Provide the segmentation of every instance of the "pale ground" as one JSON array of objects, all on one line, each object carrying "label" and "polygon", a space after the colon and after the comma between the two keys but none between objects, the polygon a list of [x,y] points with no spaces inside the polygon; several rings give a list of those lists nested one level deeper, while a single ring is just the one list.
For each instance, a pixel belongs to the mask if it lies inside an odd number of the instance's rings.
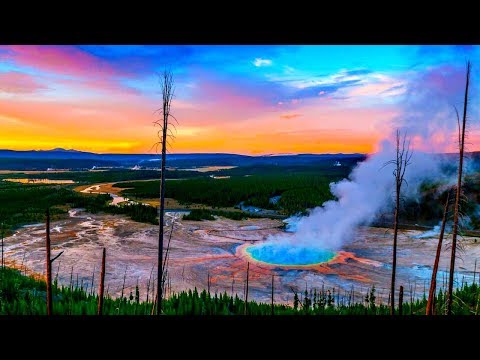
[{"label": "pale ground", "polygon": [[[19,174],[19,173],[26,174],[34,174],[55,173],[69,173],[74,172],[76,171],[68,170],[19,170],[0,170],[0,175],[5,174],[14,174],[12,173]],[[87,171],[94,172],[99,172],[108,171],[105,169],[91,169]]]},{"label": "pale ground", "polygon": [[15,178],[9,179],[11,178],[5,178],[7,179],[3,179],[3,181],[21,183],[28,184],[26,183],[41,184],[72,184],[76,183],[72,180],[61,180],[53,179],[55,180],[47,179],[39,179],[19,178]]},{"label": "pale ground", "polygon": [[203,167],[189,168],[183,169],[179,169],[177,170],[193,171],[202,172],[202,173],[206,172],[210,172],[215,171],[232,169],[238,167],[236,166],[201,166]]},{"label": "pale ground", "polygon": [[[108,193],[116,195],[121,197],[121,191],[128,188],[121,188],[112,186],[117,183],[126,182],[131,182],[129,181],[119,181],[121,182],[102,183],[78,186],[73,190],[80,192],[88,194],[101,194]],[[207,205],[197,204],[191,204],[187,205],[181,204],[176,200],[172,198],[165,198],[165,208],[174,210],[175,209],[212,209],[212,207]],[[141,202],[149,205],[155,207],[159,207],[160,202],[158,198],[153,198],[149,199],[142,199]],[[231,211],[235,211],[239,212],[242,210],[232,207],[222,207],[221,210]],[[183,179],[166,179],[169,181],[179,181]],[[135,180],[138,181],[157,181],[156,179],[154,180]]]},{"label": "pale ground", "polygon": [[[334,288],[342,295],[354,287],[356,300],[374,283],[377,289],[377,301],[386,303],[391,273],[391,250],[392,236],[385,229],[364,227],[359,229],[353,242],[342,249],[341,255],[337,260],[327,264],[305,268],[288,268],[262,265],[245,256],[241,250],[245,245],[264,240],[268,235],[283,232],[278,227],[282,224],[279,220],[265,219],[254,219],[239,221],[222,219],[215,221],[198,222],[177,220],[171,242],[169,270],[172,291],[178,291],[191,288],[206,289],[208,273],[211,278],[211,291],[231,292],[233,279],[234,292],[243,297],[247,263],[250,262],[249,299],[270,302],[271,274],[275,274],[275,302],[291,302],[293,298],[292,288],[302,292],[306,285],[310,288]],[[90,286],[92,274],[95,266],[95,289],[98,284],[102,247],[107,248],[107,268],[106,283],[110,295],[120,295],[124,273],[126,268],[126,294],[134,290],[138,278],[142,300],[146,298],[146,287],[152,268],[156,268],[157,258],[158,227],[129,220],[123,216],[99,215],[71,211],[68,219],[51,223],[52,257],[60,251],[65,251],[53,265],[53,274],[58,273],[60,283],[69,285],[73,266],[73,281],[79,274],[79,281]],[[398,253],[397,286],[404,285],[405,297],[409,298],[411,285],[417,297],[422,296],[425,283],[427,292],[437,243],[437,238],[412,239],[420,231],[405,231],[399,236]],[[5,254],[8,264],[44,273],[45,255],[44,244],[45,228],[42,223],[21,228],[12,236],[5,239]],[[476,244],[473,237],[463,240],[464,251],[461,259],[457,260],[458,282],[472,281],[475,259],[480,258],[480,238]],[[438,279],[438,288],[444,286],[444,272],[447,266],[449,253],[443,251]],[[167,213],[168,234],[173,213]],[[167,245],[168,236],[164,239]]]}]

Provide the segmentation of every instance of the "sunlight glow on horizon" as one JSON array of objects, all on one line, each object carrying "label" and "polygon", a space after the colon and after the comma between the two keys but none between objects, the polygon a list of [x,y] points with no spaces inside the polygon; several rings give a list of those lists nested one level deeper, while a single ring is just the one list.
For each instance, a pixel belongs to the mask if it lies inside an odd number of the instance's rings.
[{"label": "sunlight glow on horizon", "polygon": [[[442,76],[452,68],[462,68],[465,52],[478,53],[480,47],[414,46],[196,46],[0,46],[0,149],[25,150],[46,150],[61,148],[101,153],[155,153],[156,132],[154,111],[161,103],[160,85],[154,75],[167,66],[172,67],[176,91],[172,109],[178,121],[176,136],[170,149],[170,153],[209,152],[260,155],[280,153],[371,153],[376,151],[380,140],[388,135],[393,123],[409,112],[408,100],[416,92],[415,83],[425,74],[426,78],[444,99],[432,99],[432,107],[440,107],[439,101],[457,101],[456,93]],[[426,133],[437,146],[434,151],[455,151],[455,118],[452,126]],[[480,133],[474,122],[470,134],[470,151],[476,150]],[[476,119],[478,106],[473,102],[470,116]],[[429,112],[429,106],[414,110]],[[473,83],[472,96],[476,94],[476,87]],[[422,149],[421,141],[414,145]]]}]

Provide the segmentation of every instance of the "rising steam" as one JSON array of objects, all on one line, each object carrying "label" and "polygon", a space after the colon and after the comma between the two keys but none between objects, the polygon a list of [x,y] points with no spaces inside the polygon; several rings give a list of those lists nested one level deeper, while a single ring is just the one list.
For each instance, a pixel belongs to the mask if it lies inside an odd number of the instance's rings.
[{"label": "rising steam", "polygon": [[[380,151],[361,163],[353,170],[348,179],[330,185],[331,192],[338,199],[325,202],[323,206],[312,209],[307,216],[297,219],[295,223],[296,230],[293,236],[287,234],[271,238],[270,241],[287,241],[292,245],[303,247],[313,247],[336,250],[353,238],[355,229],[360,225],[367,225],[374,221],[377,216],[384,212],[388,211],[391,206],[394,186],[394,178],[391,167],[382,167],[385,163],[395,157],[395,149],[391,142],[385,141]],[[408,167],[405,176],[408,186],[404,185],[403,195],[407,198],[417,198],[419,186],[426,180],[439,180],[442,176],[440,160],[429,154],[416,152],[412,158],[412,165]]]},{"label": "rising steam", "polygon": [[[385,163],[396,157],[393,135],[381,142],[378,152],[370,156],[363,162],[357,165],[347,179],[330,185],[331,192],[337,200],[327,201],[322,206],[310,210],[308,216],[289,219],[289,226],[293,234],[284,234],[270,237],[265,243],[257,245],[269,247],[274,243],[284,248],[287,243],[291,248],[280,255],[288,257],[299,254],[298,248],[308,248],[337,250],[353,239],[358,226],[371,224],[381,213],[391,212],[393,203],[394,185],[393,166],[383,167]],[[392,131],[399,129],[412,139],[415,146],[411,163],[407,168],[405,178],[408,184],[402,186],[402,196],[407,199],[418,198],[420,185],[424,182],[435,180],[454,183],[454,179],[449,179],[442,169],[442,157],[421,150],[437,151],[455,140],[456,119],[452,113],[453,106],[460,103],[464,73],[463,67],[456,68],[435,68],[411,82],[404,94],[402,108],[406,110],[389,124]]]}]

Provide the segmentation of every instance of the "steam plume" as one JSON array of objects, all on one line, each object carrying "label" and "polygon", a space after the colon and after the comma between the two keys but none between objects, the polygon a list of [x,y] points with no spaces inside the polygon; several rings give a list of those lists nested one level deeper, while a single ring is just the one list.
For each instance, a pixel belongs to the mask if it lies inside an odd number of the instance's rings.
[{"label": "steam plume", "polygon": [[[308,216],[289,219],[295,234],[285,234],[270,237],[265,245],[274,242],[281,245],[289,244],[291,248],[284,256],[294,256],[301,253],[295,249],[304,248],[339,249],[344,244],[353,239],[358,226],[370,224],[379,214],[391,210],[394,185],[393,166],[382,167],[386,162],[395,158],[395,149],[392,135],[380,143],[378,152],[370,156],[353,170],[348,179],[330,185],[331,191],[337,200],[329,201],[309,212]],[[392,132],[398,128],[412,139],[415,148],[411,163],[407,168],[405,176],[408,186],[402,186],[402,195],[406,198],[418,198],[419,188],[424,181],[441,180],[454,183],[454,179],[449,179],[442,170],[442,157],[421,150],[438,151],[455,142],[456,119],[452,112],[454,105],[459,105],[465,73],[463,68],[441,67],[431,70],[413,80],[406,90],[401,104],[404,111],[389,124]]]}]

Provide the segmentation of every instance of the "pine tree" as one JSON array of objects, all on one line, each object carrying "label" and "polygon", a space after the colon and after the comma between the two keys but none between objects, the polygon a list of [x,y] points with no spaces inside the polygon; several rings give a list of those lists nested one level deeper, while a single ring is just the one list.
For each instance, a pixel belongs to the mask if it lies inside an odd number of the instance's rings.
[{"label": "pine tree", "polygon": [[297,294],[295,291],[294,298],[294,310],[297,310],[298,308],[299,303],[299,299]]},{"label": "pine tree", "polygon": [[374,312],[376,307],[375,302],[376,298],[375,293],[376,292],[375,285],[373,285],[371,289],[369,299],[370,303],[370,307]]},{"label": "pine tree", "polygon": [[327,290],[327,306],[329,307],[333,306],[334,300],[334,298],[333,298],[331,293],[330,290]]}]

